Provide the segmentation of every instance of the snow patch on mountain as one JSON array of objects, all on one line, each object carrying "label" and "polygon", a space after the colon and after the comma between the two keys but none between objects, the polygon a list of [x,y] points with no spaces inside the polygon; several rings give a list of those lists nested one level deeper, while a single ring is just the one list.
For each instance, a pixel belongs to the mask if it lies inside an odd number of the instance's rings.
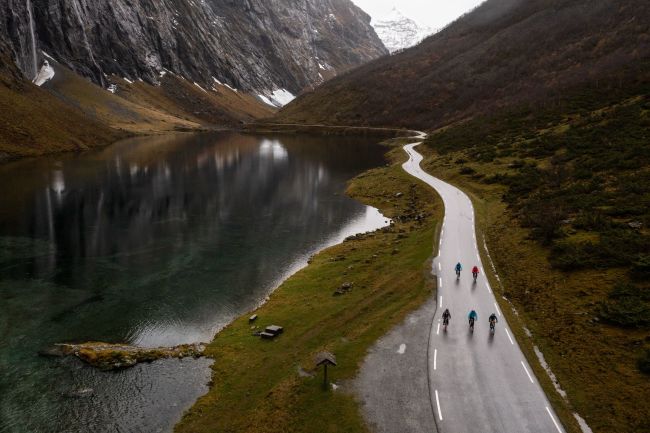
[{"label": "snow patch on mountain", "polygon": [[293,94],[285,89],[277,89],[268,95],[260,94],[258,96],[263,102],[269,105],[280,108],[292,101],[296,97]]},{"label": "snow patch on mountain", "polygon": [[40,87],[45,83],[53,78],[55,74],[54,70],[47,60],[45,60],[41,68],[36,76],[33,81],[34,84]]},{"label": "snow patch on mountain", "polygon": [[393,8],[388,15],[373,20],[371,23],[380,39],[391,53],[416,45],[429,35],[435,33],[435,30],[429,27],[420,25],[412,19],[405,16],[396,8]]}]

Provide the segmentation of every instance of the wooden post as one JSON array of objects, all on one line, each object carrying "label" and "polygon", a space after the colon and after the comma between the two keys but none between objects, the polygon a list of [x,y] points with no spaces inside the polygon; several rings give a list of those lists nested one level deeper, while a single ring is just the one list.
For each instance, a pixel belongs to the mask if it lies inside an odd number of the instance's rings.
[{"label": "wooden post", "polygon": [[328,365],[336,366],[336,359],[334,355],[328,352],[320,352],[316,357],[316,366],[323,365],[324,369],[323,382],[323,389],[327,390],[328,386],[328,378],[327,374],[328,370]]}]

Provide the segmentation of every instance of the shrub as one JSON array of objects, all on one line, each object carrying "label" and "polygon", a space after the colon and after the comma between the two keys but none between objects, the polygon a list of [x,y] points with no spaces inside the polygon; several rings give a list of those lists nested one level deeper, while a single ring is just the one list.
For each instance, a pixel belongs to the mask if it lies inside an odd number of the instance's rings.
[{"label": "shrub", "polygon": [[650,349],[646,349],[645,353],[641,356],[637,362],[637,365],[640,371],[645,374],[650,375]]},{"label": "shrub", "polygon": [[649,303],[650,299],[647,289],[628,284],[617,284],[609,295],[607,300],[602,303],[600,316],[603,320],[611,324],[623,327],[636,328],[643,328],[650,325],[650,308]]},{"label": "shrub", "polygon": [[632,279],[646,281],[650,278],[650,255],[646,254],[640,254],[635,261],[634,261],[630,270],[631,275]]},{"label": "shrub", "polygon": [[459,170],[460,174],[465,175],[472,175],[476,173],[476,171],[470,167],[464,166],[466,167],[463,167]]}]

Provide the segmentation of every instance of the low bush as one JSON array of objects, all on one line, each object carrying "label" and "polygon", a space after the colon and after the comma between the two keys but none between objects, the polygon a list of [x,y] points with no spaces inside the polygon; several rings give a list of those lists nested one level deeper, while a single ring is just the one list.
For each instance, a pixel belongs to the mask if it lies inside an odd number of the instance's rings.
[{"label": "low bush", "polygon": [[466,167],[463,167],[459,170],[460,174],[465,175],[472,175],[476,173],[476,171],[470,167],[464,166]]},{"label": "low bush", "polygon": [[650,293],[647,289],[632,285],[620,283],[616,286],[609,295],[607,300],[602,303],[600,317],[608,323],[619,326],[631,328],[647,328],[650,324]]},{"label": "low bush", "polygon": [[650,254],[640,254],[634,261],[630,270],[630,274],[633,280],[648,281],[650,278]]},{"label": "low bush", "polygon": [[646,349],[645,353],[641,356],[637,362],[637,365],[640,371],[645,374],[650,375],[650,349]]}]

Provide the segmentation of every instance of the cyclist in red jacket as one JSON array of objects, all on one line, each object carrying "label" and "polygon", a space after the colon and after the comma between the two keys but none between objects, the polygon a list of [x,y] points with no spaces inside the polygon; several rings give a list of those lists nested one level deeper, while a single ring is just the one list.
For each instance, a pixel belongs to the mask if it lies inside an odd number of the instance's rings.
[{"label": "cyclist in red jacket", "polygon": [[476,282],[479,272],[479,268],[476,266],[474,266],[472,270],[472,274],[475,282]]}]

